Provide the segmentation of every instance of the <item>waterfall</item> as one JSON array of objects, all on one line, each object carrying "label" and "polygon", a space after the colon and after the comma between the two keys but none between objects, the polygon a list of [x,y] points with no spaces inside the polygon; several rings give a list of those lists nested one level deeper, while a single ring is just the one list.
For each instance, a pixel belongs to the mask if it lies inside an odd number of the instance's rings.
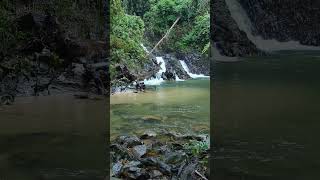
[{"label": "waterfall", "polygon": [[195,74],[191,73],[186,63],[184,62],[186,61],[180,60],[179,60],[181,65],[182,65],[183,68],[186,72],[191,78],[209,78],[209,76],[206,76],[202,74]]},{"label": "waterfall", "polygon": [[166,67],[164,59],[161,57],[156,57],[156,60],[159,65],[160,63],[160,70],[156,73],[155,78],[147,79],[144,80],[144,83],[147,85],[159,85],[163,82],[164,82],[163,78],[161,77],[162,75],[162,73],[166,72]]},{"label": "waterfall", "polygon": [[267,40],[260,36],[254,36],[252,33],[252,29],[253,27],[251,23],[250,19],[245,11],[242,7],[238,0],[225,0],[232,17],[236,22],[240,30],[244,31],[246,34],[249,40],[254,43],[257,47],[258,48],[265,51],[269,51],[290,50],[319,50],[320,48],[311,46],[308,46],[302,45],[297,41],[280,42],[274,39]]},{"label": "waterfall", "polygon": [[179,78],[177,74],[175,74],[175,80],[178,81],[184,81],[184,80]]},{"label": "waterfall", "polygon": [[[163,72],[166,72],[166,67],[165,62],[162,57],[156,57],[156,60],[159,65],[160,63],[160,70],[156,73],[155,78],[146,79],[144,80],[144,84],[149,85],[159,85],[164,81],[162,77],[161,77]],[[140,44],[146,53],[149,53],[148,49],[142,44]]]}]

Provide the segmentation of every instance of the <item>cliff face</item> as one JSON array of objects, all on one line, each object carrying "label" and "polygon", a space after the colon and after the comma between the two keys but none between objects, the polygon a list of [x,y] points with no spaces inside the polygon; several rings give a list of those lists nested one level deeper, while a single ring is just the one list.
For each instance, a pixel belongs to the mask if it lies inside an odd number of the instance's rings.
[{"label": "cliff face", "polygon": [[284,0],[280,1],[276,0],[240,0],[241,4],[248,15],[252,23],[254,33],[261,35],[265,39],[275,39],[281,41],[288,41],[293,40],[298,41],[302,44],[307,45],[320,46],[320,2],[312,0]]},{"label": "cliff face", "polygon": [[211,33],[211,37],[217,50],[222,54],[228,56],[239,56],[259,54],[259,51],[255,45],[247,38],[246,33],[240,30],[235,21],[231,16],[230,12],[226,4],[225,0],[216,0],[211,3],[211,29],[212,29]]},{"label": "cliff face", "polygon": [[[320,2],[311,0],[236,0],[217,0],[212,3],[211,11],[212,13],[212,25],[213,33],[211,37],[221,55],[228,56],[248,56],[256,54],[261,54],[258,49],[260,46],[253,39],[258,37],[260,43],[264,40],[276,40],[277,42],[278,43],[269,41],[269,46],[276,46],[282,44],[278,42],[282,42],[296,41],[298,44],[310,46],[320,46]],[[230,4],[235,4],[236,2],[240,3],[238,9],[230,9]],[[245,33],[241,31],[245,25],[247,32]],[[234,13],[239,9],[243,10],[242,14],[238,12]],[[249,23],[239,20],[240,19],[246,19]],[[290,48],[290,44],[285,46]],[[242,18],[238,16],[246,16]],[[285,49],[283,45],[282,50]]]}]

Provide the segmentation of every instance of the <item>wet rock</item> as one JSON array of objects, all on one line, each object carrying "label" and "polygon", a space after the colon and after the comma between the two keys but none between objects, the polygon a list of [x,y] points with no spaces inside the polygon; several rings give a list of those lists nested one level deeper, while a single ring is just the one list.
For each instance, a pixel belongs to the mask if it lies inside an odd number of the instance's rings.
[{"label": "wet rock", "polygon": [[127,147],[131,147],[139,145],[142,145],[142,141],[136,136],[120,136],[119,138],[119,142],[125,146]]},{"label": "wet rock", "polygon": [[189,79],[190,77],[187,73],[183,68],[179,60],[175,55],[171,54],[166,54],[164,57],[164,59],[166,63],[166,69],[169,71],[164,74],[165,76],[168,80],[174,80],[177,78],[175,77],[176,75],[181,79]]},{"label": "wet rock", "polygon": [[118,73],[118,77],[116,79],[126,78],[127,79],[131,82],[135,81],[137,77],[131,72],[130,71],[127,67],[128,66],[118,64],[115,68]]},{"label": "wet rock", "polygon": [[142,139],[146,139],[150,138],[155,137],[158,135],[153,131],[147,130],[149,131],[145,131],[140,137]]},{"label": "wet rock", "polygon": [[165,80],[175,80],[176,79],[174,71],[171,69],[166,71],[162,74],[162,76],[161,77]]},{"label": "wet rock", "polygon": [[147,147],[144,145],[137,145],[139,146],[134,146],[133,149],[133,154],[136,158],[140,158],[141,156],[145,155],[147,151]]}]

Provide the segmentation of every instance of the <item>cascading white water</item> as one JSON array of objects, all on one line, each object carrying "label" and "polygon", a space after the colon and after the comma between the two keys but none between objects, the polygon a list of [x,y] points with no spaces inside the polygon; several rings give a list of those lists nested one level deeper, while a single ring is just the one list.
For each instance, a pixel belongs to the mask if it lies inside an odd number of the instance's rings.
[{"label": "cascading white water", "polygon": [[[164,81],[162,77],[161,76],[163,72],[166,72],[166,67],[164,59],[161,57],[156,57],[157,63],[160,64],[160,70],[156,73],[155,78],[146,79],[144,80],[144,84],[149,85],[159,85]],[[149,53],[148,49],[142,44],[140,44],[147,54],[148,53]]]},{"label": "cascading white water", "polygon": [[144,80],[144,84],[149,85],[160,85],[163,81],[164,83],[164,79],[160,76],[162,76],[162,73],[166,72],[166,67],[164,59],[161,57],[156,57],[157,63],[160,64],[160,70],[156,73],[155,78],[147,79]]},{"label": "cascading white water", "polygon": [[175,74],[175,80],[178,81],[184,81],[184,80],[179,78],[177,74]]},{"label": "cascading white water", "polygon": [[191,78],[209,78],[209,76],[206,76],[202,74],[195,74],[191,73],[186,63],[184,62],[186,61],[180,60],[179,60],[181,65],[182,65],[183,68],[186,72]]},{"label": "cascading white water", "polygon": [[[154,78],[146,79],[144,80],[144,84],[149,85],[160,85],[165,80],[161,77],[162,75],[162,74],[166,72],[166,64],[163,58],[161,57],[156,57],[156,60],[159,65],[160,63],[160,69],[156,74]],[[195,74],[191,73],[188,67],[185,62],[180,60],[180,62],[183,68],[191,78],[207,78],[210,76],[206,76],[202,74]],[[175,80],[178,81],[184,81],[184,80],[179,78],[177,74],[175,72]],[[149,53],[148,49],[142,44],[141,45],[145,51],[145,52]]]},{"label": "cascading white water", "polygon": [[247,35],[248,39],[252,41],[259,49],[266,51],[270,51],[289,50],[320,50],[320,48],[311,46],[308,46],[302,45],[297,41],[280,42],[274,39],[267,40],[260,36],[254,36],[252,33],[252,25],[250,19],[245,11],[237,0],[225,0],[232,17],[236,22],[240,30],[244,31]]}]

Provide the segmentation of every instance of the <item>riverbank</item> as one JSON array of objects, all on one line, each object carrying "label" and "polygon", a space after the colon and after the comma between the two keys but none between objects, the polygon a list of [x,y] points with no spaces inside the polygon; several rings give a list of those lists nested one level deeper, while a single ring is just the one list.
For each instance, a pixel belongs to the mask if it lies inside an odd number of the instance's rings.
[{"label": "riverbank", "polygon": [[131,178],[132,179],[176,179],[174,178],[183,179],[208,179],[209,175],[209,164],[208,162],[210,146],[210,138],[204,134],[203,136],[197,135],[184,135],[173,132],[164,131],[156,132],[148,130],[138,136],[118,136],[111,144],[111,158],[112,162],[111,167],[111,176],[123,179]]}]

